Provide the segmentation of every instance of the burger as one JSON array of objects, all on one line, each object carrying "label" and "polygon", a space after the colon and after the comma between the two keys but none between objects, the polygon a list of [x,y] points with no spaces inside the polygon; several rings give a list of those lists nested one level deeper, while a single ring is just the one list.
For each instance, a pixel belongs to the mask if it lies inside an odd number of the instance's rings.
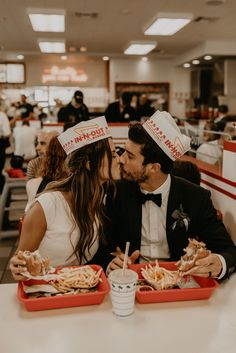
[{"label": "burger", "polygon": [[27,251],[19,251],[18,256],[18,257],[26,262],[26,267],[29,273],[33,276],[43,276],[47,274],[49,270],[50,260],[47,256],[47,258],[43,258],[40,254],[38,250],[37,250],[33,252]]},{"label": "burger", "polygon": [[176,264],[178,268],[179,271],[184,272],[188,271],[189,270],[195,266],[196,261],[203,258],[208,256],[211,252],[211,251],[206,248],[206,244],[202,242],[200,242],[195,239],[189,239],[189,243],[187,247],[184,249],[185,253]]}]

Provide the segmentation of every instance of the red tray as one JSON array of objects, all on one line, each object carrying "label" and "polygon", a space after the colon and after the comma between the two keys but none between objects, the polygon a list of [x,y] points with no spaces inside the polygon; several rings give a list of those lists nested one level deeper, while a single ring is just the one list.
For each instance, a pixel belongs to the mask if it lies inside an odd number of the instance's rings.
[{"label": "red tray", "polygon": [[[142,304],[148,303],[167,302],[181,301],[196,300],[202,300],[207,299],[211,296],[214,289],[219,286],[218,282],[212,278],[208,278],[193,276],[194,280],[201,286],[198,288],[182,288],[161,290],[145,291],[136,291],[136,297],[137,301]],[[140,280],[143,278],[141,274],[141,268],[146,266],[148,263],[144,263],[140,264],[134,264],[129,266],[129,268],[137,272]],[[176,266],[174,262],[160,262],[159,265],[169,270],[177,270]]]},{"label": "red tray", "polygon": [[[101,276],[102,282],[99,282],[97,291],[88,293],[83,293],[67,295],[47,297],[37,298],[28,298],[27,294],[23,290],[23,286],[21,281],[18,285],[17,296],[19,301],[23,302],[23,303],[28,311],[36,311],[61,308],[99,304],[102,302],[105,296],[110,290],[109,284],[105,275],[102,270]],[[90,265],[94,270],[98,271],[101,267],[98,265]],[[37,284],[40,282],[38,281],[31,280],[27,283]]]}]

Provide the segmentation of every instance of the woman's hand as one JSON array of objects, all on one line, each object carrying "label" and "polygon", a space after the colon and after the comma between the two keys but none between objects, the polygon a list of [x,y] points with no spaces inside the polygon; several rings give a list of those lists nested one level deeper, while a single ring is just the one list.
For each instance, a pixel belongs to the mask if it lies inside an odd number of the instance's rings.
[{"label": "woman's hand", "polygon": [[20,255],[19,253],[13,256],[10,261],[10,269],[14,279],[18,281],[23,281],[27,279],[28,278],[23,275],[24,272],[27,272],[26,263],[24,259],[23,261]]},{"label": "woman's hand", "polygon": [[194,267],[190,269],[190,270],[183,273],[185,275],[192,275],[204,277],[210,277],[217,278],[220,274],[222,270],[222,264],[219,257],[215,254],[211,253],[211,254],[204,258],[197,260]]},{"label": "woman's hand", "polygon": [[[116,252],[114,252],[111,254],[116,256],[109,264],[106,271],[107,276],[108,276],[110,272],[116,269],[124,268],[123,267],[124,257],[125,255],[121,250],[118,246],[116,249]],[[139,250],[135,250],[128,258],[127,265],[129,265],[135,262],[135,260],[139,257],[140,253]]]}]

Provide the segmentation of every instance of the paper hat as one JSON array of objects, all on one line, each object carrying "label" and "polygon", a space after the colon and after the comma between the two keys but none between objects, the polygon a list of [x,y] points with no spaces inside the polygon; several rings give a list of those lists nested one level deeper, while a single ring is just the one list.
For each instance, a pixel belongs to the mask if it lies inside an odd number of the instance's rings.
[{"label": "paper hat", "polygon": [[84,146],[106,138],[111,136],[106,120],[104,116],[87,121],[83,121],[72,127],[67,130],[58,136],[59,141],[65,151],[67,155],[72,152]]},{"label": "paper hat", "polygon": [[191,139],[187,136],[181,133],[180,129],[179,129],[171,115],[165,111],[161,112],[157,111],[142,125],[147,132],[163,151],[167,154],[170,159],[175,160],[179,158],[190,149],[190,143]]}]

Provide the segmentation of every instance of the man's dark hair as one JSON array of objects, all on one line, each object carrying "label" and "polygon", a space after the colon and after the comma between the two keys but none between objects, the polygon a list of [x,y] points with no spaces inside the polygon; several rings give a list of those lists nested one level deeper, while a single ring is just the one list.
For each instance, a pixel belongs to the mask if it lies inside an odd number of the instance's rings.
[{"label": "man's dark hair", "polygon": [[130,140],[136,144],[141,145],[141,153],[144,157],[144,161],[143,164],[145,165],[149,163],[158,163],[161,165],[161,169],[163,173],[168,174],[170,173],[173,167],[173,162],[166,154],[157,144],[150,136],[143,127],[141,123],[135,123],[129,125],[129,131],[128,135]]},{"label": "man's dark hair", "polygon": [[22,156],[18,155],[12,155],[11,159],[10,160],[10,164],[12,168],[17,169],[22,169],[24,161],[24,158]]}]

